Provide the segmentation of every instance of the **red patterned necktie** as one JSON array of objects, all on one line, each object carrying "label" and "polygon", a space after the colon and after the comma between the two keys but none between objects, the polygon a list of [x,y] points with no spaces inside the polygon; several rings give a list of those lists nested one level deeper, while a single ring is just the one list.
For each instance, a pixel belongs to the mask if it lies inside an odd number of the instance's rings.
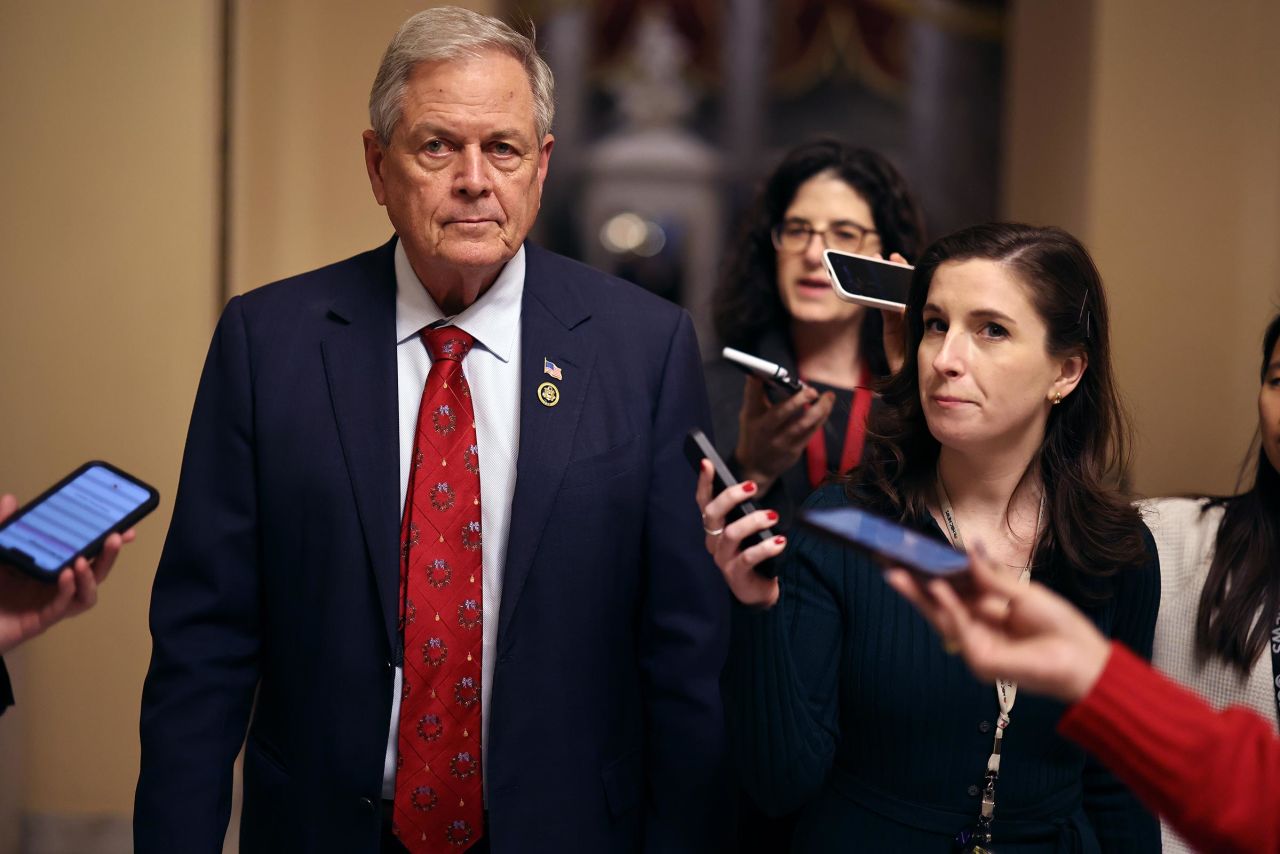
[{"label": "red patterned necktie", "polygon": [[402,556],[400,620],[404,653],[393,827],[398,839],[413,854],[465,850],[482,835],[481,731],[482,577],[478,449],[471,397],[461,362],[473,345],[473,337],[455,326],[423,330],[422,337],[433,359],[421,400],[402,524]]}]

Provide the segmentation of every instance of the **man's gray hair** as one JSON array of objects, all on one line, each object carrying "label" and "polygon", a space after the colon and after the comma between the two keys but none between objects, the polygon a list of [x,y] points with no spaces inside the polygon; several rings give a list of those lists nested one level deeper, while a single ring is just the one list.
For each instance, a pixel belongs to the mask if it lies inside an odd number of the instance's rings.
[{"label": "man's gray hair", "polygon": [[550,68],[538,53],[532,37],[523,36],[501,20],[457,7],[438,7],[419,12],[407,20],[392,39],[384,55],[371,91],[369,103],[370,121],[379,141],[387,146],[402,113],[402,100],[408,77],[418,63],[446,61],[477,57],[487,50],[498,50],[511,56],[522,64],[529,80],[533,96],[534,123],[539,143],[550,130],[554,112],[554,85]]}]

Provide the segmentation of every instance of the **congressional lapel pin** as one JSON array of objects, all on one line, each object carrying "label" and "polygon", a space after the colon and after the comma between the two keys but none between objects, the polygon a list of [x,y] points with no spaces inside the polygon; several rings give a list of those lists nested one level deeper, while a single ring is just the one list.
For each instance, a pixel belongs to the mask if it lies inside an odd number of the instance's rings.
[{"label": "congressional lapel pin", "polygon": [[560,394],[557,387],[552,382],[544,382],[537,388],[537,397],[542,404],[547,407],[554,407],[559,401]]},{"label": "congressional lapel pin", "polygon": [[544,356],[544,373],[557,381],[563,381],[562,369],[554,362]]}]

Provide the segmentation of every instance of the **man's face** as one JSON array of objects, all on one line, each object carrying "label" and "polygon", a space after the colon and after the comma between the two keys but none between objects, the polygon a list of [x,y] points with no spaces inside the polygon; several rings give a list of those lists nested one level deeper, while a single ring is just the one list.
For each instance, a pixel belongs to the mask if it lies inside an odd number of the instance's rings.
[{"label": "man's face", "polygon": [[456,282],[477,282],[485,288],[519,248],[536,218],[554,137],[536,138],[532,92],[525,70],[515,58],[497,51],[487,51],[474,58],[418,64],[408,78],[402,101],[402,113],[388,146],[380,144],[371,130],[364,133],[366,161],[375,198],[384,206],[416,272],[426,285],[452,288]]}]

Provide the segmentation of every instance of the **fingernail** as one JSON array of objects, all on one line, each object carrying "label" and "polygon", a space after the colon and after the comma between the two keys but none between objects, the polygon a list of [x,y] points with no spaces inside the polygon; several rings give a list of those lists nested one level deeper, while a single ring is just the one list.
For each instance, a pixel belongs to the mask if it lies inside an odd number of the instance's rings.
[{"label": "fingernail", "polygon": [[757,486],[754,481],[748,481],[743,484],[743,491],[747,493],[755,493]]},{"label": "fingernail", "polygon": [[767,521],[773,522],[777,521],[779,517],[777,512],[771,510],[767,511]]},{"label": "fingernail", "polygon": [[773,541],[776,544],[781,545],[785,544],[786,540],[784,536],[776,536]]}]

